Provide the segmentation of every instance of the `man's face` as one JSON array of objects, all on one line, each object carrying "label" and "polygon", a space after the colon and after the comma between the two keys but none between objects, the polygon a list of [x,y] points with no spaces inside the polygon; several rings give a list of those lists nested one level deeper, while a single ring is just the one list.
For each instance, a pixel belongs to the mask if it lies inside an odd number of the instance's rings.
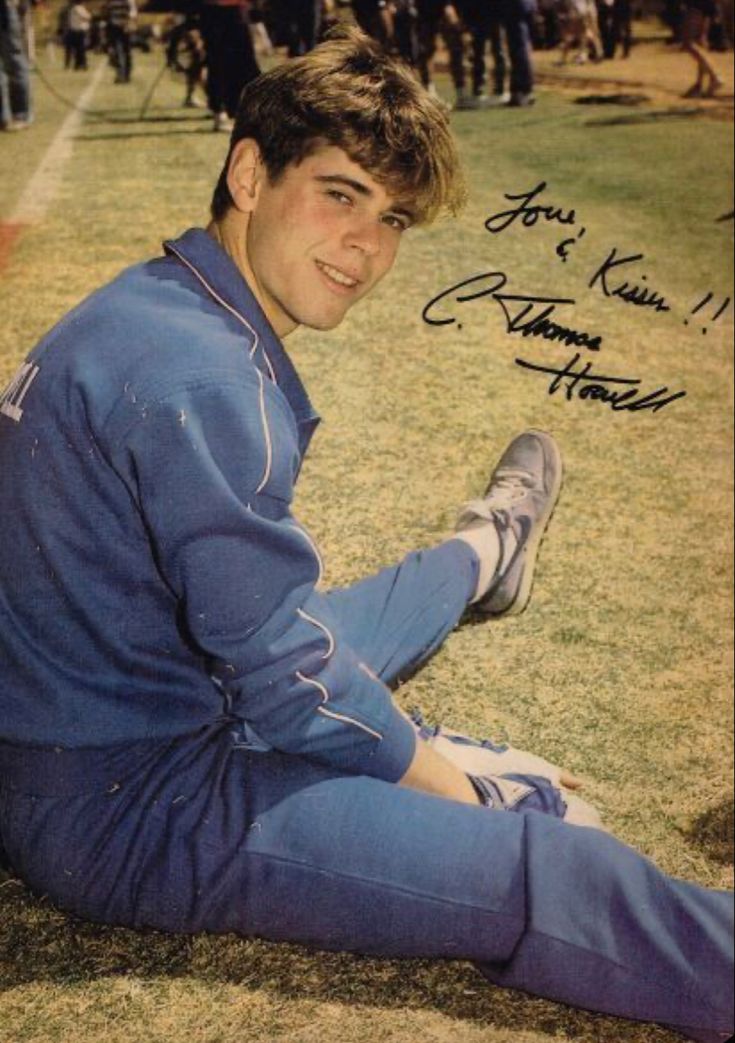
[{"label": "man's face", "polygon": [[393,265],[403,233],[414,220],[407,206],[391,198],[385,189],[340,149],[326,146],[297,166],[290,166],[275,185],[270,184],[261,165],[256,189],[250,204],[244,249],[236,259],[278,335],[284,336],[300,325],[326,331],[336,327],[355,303],[366,296]]}]

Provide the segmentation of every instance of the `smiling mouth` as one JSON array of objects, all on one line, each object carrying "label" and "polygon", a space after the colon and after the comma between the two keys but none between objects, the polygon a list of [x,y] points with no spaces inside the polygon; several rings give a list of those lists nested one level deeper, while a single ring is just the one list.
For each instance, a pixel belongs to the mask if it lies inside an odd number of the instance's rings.
[{"label": "smiling mouth", "polygon": [[347,275],[337,268],[318,260],[316,262],[318,267],[328,278],[339,286],[348,289],[355,289],[359,284],[358,280]]}]

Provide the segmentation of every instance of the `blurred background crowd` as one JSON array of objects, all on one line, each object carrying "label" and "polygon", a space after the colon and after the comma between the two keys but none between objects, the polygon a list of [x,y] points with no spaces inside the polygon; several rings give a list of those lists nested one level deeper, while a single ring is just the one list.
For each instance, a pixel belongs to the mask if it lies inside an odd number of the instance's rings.
[{"label": "blurred background crowd", "polygon": [[635,44],[633,20],[654,10],[668,27],[671,45],[680,47],[691,56],[696,77],[686,96],[714,96],[722,86],[707,55],[713,50],[727,50],[732,44],[732,0],[433,0],[45,0],[0,0],[0,124],[4,130],[24,130],[33,121],[30,70],[34,59],[33,8],[44,9],[47,23],[52,17],[55,46],[61,48],[65,68],[86,71],[89,52],[108,54],[116,83],[127,84],[132,77],[135,51],[161,47],[167,66],[185,82],[183,105],[210,109],[215,131],[230,131],[241,89],[269,63],[309,52],[338,20],[352,20],[411,66],[429,91],[436,94],[435,71],[439,59],[449,70],[454,97],[441,103],[457,109],[479,109],[497,106],[524,107],[534,103],[534,52],[554,50],[559,64],[626,60]]}]

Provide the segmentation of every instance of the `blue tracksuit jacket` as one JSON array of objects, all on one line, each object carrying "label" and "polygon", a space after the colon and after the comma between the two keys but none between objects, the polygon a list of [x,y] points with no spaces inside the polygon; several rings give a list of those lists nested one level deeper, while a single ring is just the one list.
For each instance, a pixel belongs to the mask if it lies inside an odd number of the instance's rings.
[{"label": "blue tracksuit jacket", "polygon": [[342,640],[325,596],[316,590],[322,570],[314,543],[290,512],[294,483],[318,418],[288,357],[235,265],[205,231],[196,229],[165,245],[165,256],[126,271],[71,312],[38,345],[0,397],[0,740],[12,744],[72,748],[107,747],[187,734],[224,717],[239,723],[269,746],[353,772],[396,781],[409,766],[416,742],[412,727],[394,707],[389,693]]}]

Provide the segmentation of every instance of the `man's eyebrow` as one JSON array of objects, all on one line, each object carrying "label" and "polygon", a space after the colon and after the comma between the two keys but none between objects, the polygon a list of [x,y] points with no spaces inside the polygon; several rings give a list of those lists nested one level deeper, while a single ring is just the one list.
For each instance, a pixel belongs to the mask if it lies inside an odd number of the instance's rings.
[{"label": "man's eyebrow", "polygon": [[[360,195],[367,198],[373,196],[374,193],[370,187],[359,181],[348,176],[335,174],[336,175],[316,175],[315,180],[321,183],[334,184],[339,184],[351,188]],[[406,206],[399,205],[387,207],[387,212],[398,215],[404,216],[412,222],[416,221],[416,213]]]},{"label": "man's eyebrow", "polygon": [[336,175],[316,175],[315,180],[321,183],[337,184],[341,184],[352,189],[361,195],[368,197],[373,195],[373,191],[368,186],[363,183],[345,175]]}]

